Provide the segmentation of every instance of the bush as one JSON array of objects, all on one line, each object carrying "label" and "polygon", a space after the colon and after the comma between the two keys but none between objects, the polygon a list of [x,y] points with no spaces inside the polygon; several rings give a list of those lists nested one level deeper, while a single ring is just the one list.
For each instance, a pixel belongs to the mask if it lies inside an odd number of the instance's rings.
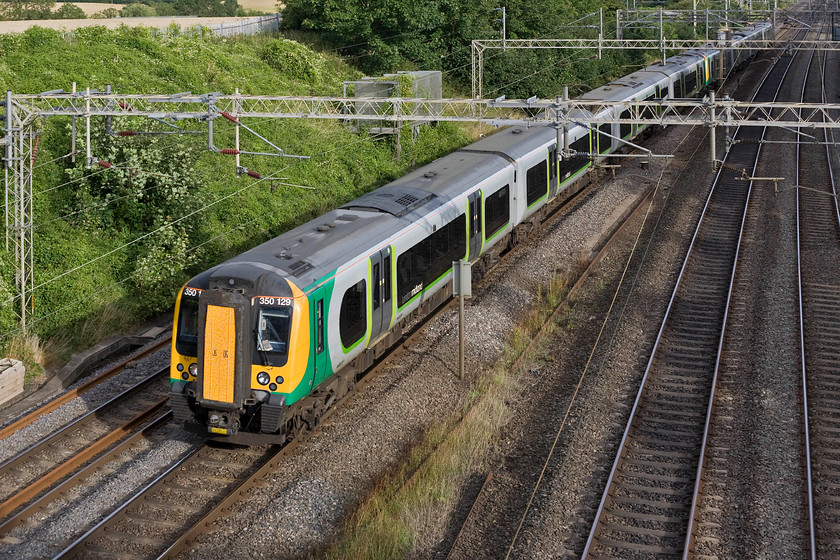
[{"label": "bush", "polygon": [[90,18],[97,19],[110,19],[119,17],[119,11],[115,8],[107,8],[93,14]]},{"label": "bush", "polygon": [[157,15],[153,7],[140,3],[129,3],[119,11],[120,17],[153,17]]},{"label": "bush", "polygon": [[320,56],[314,53],[299,43],[280,38],[273,40],[262,47],[259,52],[260,57],[271,67],[282,72],[292,78],[302,80],[311,83],[321,81],[322,75],[323,61]]},{"label": "bush", "polygon": [[65,3],[52,15],[56,19],[86,19],[86,15],[83,10],[74,4],[70,3]]}]

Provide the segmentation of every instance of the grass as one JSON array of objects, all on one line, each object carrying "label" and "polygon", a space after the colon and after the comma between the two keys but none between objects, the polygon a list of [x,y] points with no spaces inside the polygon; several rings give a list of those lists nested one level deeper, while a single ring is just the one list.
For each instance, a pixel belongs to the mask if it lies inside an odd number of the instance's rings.
[{"label": "grass", "polygon": [[405,459],[374,488],[344,525],[337,540],[322,556],[326,560],[353,559],[390,559],[410,557],[416,550],[434,548],[438,542],[424,542],[424,536],[434,535],[458,499],[459,490],[470,473],[483,470],[502,429],[511,417],[510,403],[522,398],[519,380],[523,369],[522,364],[534,359],[545,359],[534,346],[529,346],[539,331],[550,332],[556,327],[550,316],[569,293],[571,273],[556,276],[539,294],[537,301],[511,332],[502,356],[492,370],[478,375],[463,406],[448,417],[432,424],[408,453]]},{"label": "grass", "polygon": [[[472,126],[465,130],[449,123],[423,128],[417,141],[403,134],[401,160],[394,158],[394,141],[355,134],[339,123],[331,121],[262,119],[247,123],[289,153],[313,157],[304,161],[243,155],[241,164],[266,176],[277,174],[288,183],[316,187],[313,191],[260,183],[219,204],[211,204],[248,185],[249,178],[236,179],[233,159],[206,151],[206,137],[181,137],[154,153],[163,155],[192,146],[201,153],[190,167],[191,179],[185,186],[190,207],[177,207],[152,224],[128,227],[112,226],[95,211],[85,212],[86,221],[61,219],[81,205],[96,207],[107,195],[92,194],[89,201],[81,202],[87,183],[56,189],[69,180],[66,158],[38,167],[34,177],[34,191],[48,193],[35,198],[35,222],[49,224],[36,230],[34,276],[36,286],[138,238],[161,223],[188,213],[192,207],[207,206],[192,219],[185,246],[191,262],[159,262],[161,269],[170,268],[166,285],[141,270],[140,264],[148,254],[166,259],[168,247],[155,246],[155,237],[110,256],[35,291],[33,308],[28,314],[30,333],[43,339],[40,353],[25,352],[26,344],[11,341],[19,335],[14,305],[0,305],[0,350],[44,366],[64,360],[72,351],[95,344],[100,338],[141,323],[149,315],[170,309],[177,289],[190,276],[319,215],[455,149],[488,132],[489,127]],[[76,86],[103,89],[107,83],[120,93],[219,92],[230,94],[237,87],[242,94],[340,95],[343,80],[357,79],[361,75],[311,35],[289,33],[312,47],[269,35],[231,40],[176,33],[161,39],[145,28],[104,29],[84,28],[65,38],[58,32],[35,27],[24,33],[0,35],[0,88],[23,94]],[[69,152],[70,119],[43,119],[37,164],[59,158]],[[0,302],[12,302],[15,293],[13,257],[0,249]],[[215,130],[215,144],[225,148],[233,144],[234,127],[221,120]],[[113,143],[122,154],[136,153],[138,140],[129,138]],[[266,151],[266,145],[243,133],[242,150]],[[160,162],[138,159],[144,171],[160,171]],[[116,186],[111,198],[132,188],[129,184]],[[149,124],[123,122],[115,127],[135,128]],[[110,306],[122,312],[102,315]],[[94,145],[94,153],[101,157],[103,149]],[[103,204],[102,215],[112,209]]]}]

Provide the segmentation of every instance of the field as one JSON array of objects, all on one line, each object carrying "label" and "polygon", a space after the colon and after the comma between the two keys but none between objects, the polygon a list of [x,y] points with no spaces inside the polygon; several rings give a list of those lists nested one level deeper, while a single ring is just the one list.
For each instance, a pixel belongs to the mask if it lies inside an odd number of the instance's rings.
[{"label": "field", "polygon": [[[278,4],[276,0],[238,0],[241,7],[247,10],[257,10],[269,13],[275,13],[278,9]],[[77,3],[76,5],[83,10],[86,15],[88,16],[108,8],[115,8],[119,10],[125,3]],[[59,8],[64,2],[56,2],[55,10]]]}]

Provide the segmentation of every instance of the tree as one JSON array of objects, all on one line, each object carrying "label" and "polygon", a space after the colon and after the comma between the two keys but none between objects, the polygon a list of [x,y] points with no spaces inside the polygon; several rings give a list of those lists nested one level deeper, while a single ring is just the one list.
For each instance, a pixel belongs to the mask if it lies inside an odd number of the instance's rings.
[{"label": "tree", "polygon": [[119,11],[115,8],[107,8],[95,13],[91,17],[94,19],[109,19],[119,17]]},{"label": "tree", "polygon": [[83,10],[74,4],[70,3],[66,3],[53,13],[53,18],[58,19],[86,19],[86,15]]},{"label": "tree", "polygon": [[440,69],[448,63],[445,59],[456,53],[460,56],[469,53],[469,40],[487,34],[492,25],[494,3],[487,0],[468,2],[457,0],[430,0],[426,3],[412,0],[350,0],[346,2],[331,0],[288,0],[284,14],[284,27],[315,31],[323,38],[339,47],[340,54],[359,56],[362,69],[368,72],[392,71],[404,59],[426,69]]},{"label": "tree", "polygon": [[9,0],[4,2],[0,2],[0,18],[9,20],[49,19],[52,14],[52,9],[55,4],[55,0]]},{"label": "tree", "polygon": [[157,15],[155,9],[150,6],[140,3],[129,3],[119,11],[120,17],[153,17]]}]

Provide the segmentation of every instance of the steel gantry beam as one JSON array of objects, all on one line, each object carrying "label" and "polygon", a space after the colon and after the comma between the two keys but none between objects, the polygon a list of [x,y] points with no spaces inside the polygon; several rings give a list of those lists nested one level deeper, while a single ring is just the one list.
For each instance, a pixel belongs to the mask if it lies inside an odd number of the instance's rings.
[{"label": "steel gantry beam", "polygon": [[[209,122],[221,117],[237,120],[249,118],[301,118],[364,121],[420,122],[425,121],[480,122],[494,126],[511,125],[537,125],[573,123],[585,120],[593,124],[614,123],[649,125],[768,126],[836,128],[840,125],[840,104],[789,103],[785,102],[762,103],[735,100],[728,97],[693,99],[658,99],[643,101],[602,101],[587,99],[544,99],[532,98],[527,100],[475,99],[379,98],[288,96],[258,96],[184,93],[174,96],[102,93],[72,95],[66,94],[10,95],[20,125],[28,125],[38,118],[54,116],[73,116],[82,118],[109,117],[144,117],[157,120]],[[6,132],[7,138],[15,135],[17,127]],[[718,113],[713,122],[709,115],[714,109]],[[825,122],[811,122],[816,117],[825,117]],[[536,111],[536,116],[526,116],[524,111]],[[615,116],[629,109],[631,115]]]},{"label": "steel gantry beam", "polygon": [[736,51],[781,50],[797,50],[840,51],[840,41],[767,39],[763,40],[743,40],[734,45],[732,41],[724,40],[688,39],[668,39],[664,37],[657,39],[610,39],[601,37],[594,39],[588,38],[550,39],[508,39],[504,41],[500,39],[472,40],[471,53],[473,98],[478,99],[483,98],[483,71],[485,51],[495,49],[583,49],[596,50],[599,56],[603,50],[628,50],[639,49],[658,50],[663,60],[668,52],[701,48],[722,49]]}]

